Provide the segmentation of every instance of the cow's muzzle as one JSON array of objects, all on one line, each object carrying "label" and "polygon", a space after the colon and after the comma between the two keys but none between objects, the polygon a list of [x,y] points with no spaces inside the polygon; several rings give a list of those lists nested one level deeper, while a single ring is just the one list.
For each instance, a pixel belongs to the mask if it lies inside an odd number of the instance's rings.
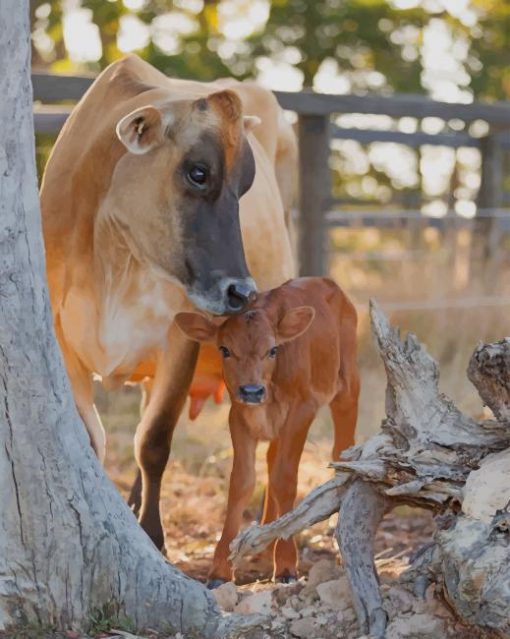
[{"label": "cow's muzzle", "polygon": [[256,297],[257,291],[255,283],[251,277],[241,278],[228,278],[224,277],[214,283],[204,290],[202,287],[194,286],[188,290],[188,295],[191,301],[200,309],[218,315],[228,315],[240,313],[245,310],[248,306]]},{"label": "cow's muzzle", "polygon": [[229,285],[226,291],[226,303],[228,311],[226,312],[234,313],[238,313],[244,310],[256,297],[256,289],[245,281],[241,281]]}]

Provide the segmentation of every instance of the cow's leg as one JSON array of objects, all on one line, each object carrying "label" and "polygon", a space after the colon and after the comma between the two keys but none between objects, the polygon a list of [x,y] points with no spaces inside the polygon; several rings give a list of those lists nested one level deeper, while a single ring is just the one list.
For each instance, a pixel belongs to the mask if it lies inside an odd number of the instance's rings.
[{"label": "cow's leg", "polygon": [[344,383],[341,389],[330,403],[330,408],[334,425],[334,442],[332,454],[333,460],[338,460],[341,452],[346,449],[354,445],[355,432],[358,414],[358,399],[360,386],[357,371],[352,372],[348,383]]},{"label": "cow's leg", "polygon": [[198,344],[186,339],[174,323],[170,330],[168,350],[159,354],[154,381],[148,404],[143,414],[135,435],[135,456],[142,476],[142,497],[139,520],[141,525],[158,548],[163,548],[164,539],[159,507],[161,480],[170,452],[171,441],[174,429],[186,399],[193,375],[198,352]]},{"label": "cow's leg", "polygon": [[[275,459],[269,478],[270,488],[278,505],[278,517],[293,509],[297,493],[298,472],[299,464],[309,428],[315,416],[316,411],[300,406],[290,411],[289,415],[278,439]],[[298,557],[296,544],[293,538],[277,540],[274,549],[274,580],[285,582],[294,581],[297,577],[297,565]]]},{"label": "cow's leg", "polygon": [[232,579],[232,566],[228,559],[230,552],[229,545],[239,531],[242,521],[243,513],[249,502],[255,486],[255,454],[257,441],[251,435],[243,422],[239,420],[234,406],[230,412],[229,422],[234,454],[233,459],[233,465],[230,478],[226,515],[221,537],[216,547],[208,582],[209,587],[214,587]]},{"label": "cow's leg", "polygon": [[[142,478],[140,469],[138,467],[136,477],[131,489],[128,499],[128,504],[136,516],[138,516],[141,508],[142,486]],[[153,381],[152,379],[142,382],[142,398],[140,406],[140,417],[143,417],[143,414],[149,402]]]},{"label": "cow's leg", "polygon": [[90,439],[91,444],[101,464],[104,463],[106,447],[106,438],[105,431],[93,400],[93,382],[91,372],[86,369],[75,353],[69,350],[65,344],[58,320],[55,324],[56,331],[64,358],[67,371],[72,388],[75,401],[78,411],[84,423]]}]

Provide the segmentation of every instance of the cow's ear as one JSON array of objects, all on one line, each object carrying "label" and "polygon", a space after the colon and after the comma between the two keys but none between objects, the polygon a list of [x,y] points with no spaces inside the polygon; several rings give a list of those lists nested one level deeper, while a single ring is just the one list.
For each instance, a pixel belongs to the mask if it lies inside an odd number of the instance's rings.
[{"label": "cow's ear", "polygon": [[243,123],[245,131],[248,132],[255,128],[261,124],[261,120],[258,116],[252,115],[247,115],[243,116]]},{"label": "cow's ear", "polygon": [[170,124],[169,120],[170,114],[166,113],[164,114],[157,108],[153,106],[146,106],[135,110],[121,119],[116,126],[116,132],[119,139],[131,153],[140,155],[146,153],[158,145],[163,141],[166,127]]},{"label": "cow's ear", "polygon": [[305,332],[311,324],[315,316],[315,308],[308,306],[299,306],[287,310],[283,317],[279,322],[277,328],[277,341],[281,343],[294,339]]},{"label": "cow's ear", "polygon": [[181,312],[176,315],[174,319],[181,330],[189,339],[200,342],[210,342],[215,340],[219,327],[214,323],[202,315],[197,313],[189,312]]}]

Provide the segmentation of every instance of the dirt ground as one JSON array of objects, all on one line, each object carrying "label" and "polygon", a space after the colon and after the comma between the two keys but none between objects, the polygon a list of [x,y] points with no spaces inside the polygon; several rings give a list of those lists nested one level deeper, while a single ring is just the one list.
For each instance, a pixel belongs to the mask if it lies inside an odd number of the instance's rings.
[{"label": "dirt ground", "polygon": [[[268,552],[241,562],[236,574],[236,585],[230,584],[217,591],[218,602],[228,612],[264,612],[270,620],[266,628],[253,634],[253,639],[290,639],[302,637],[309,639],[361,639],[350,594],[334,536],[336,515],[302,533],[297,538],[300,554],[300,579],[296,584],[276,585],[271,582],[272,562]],[[228,407],[226,403],[218,407],[210,403],[194,423],[183,414],[175,433],[171,458],[163,479],[161,508],[164,522],[166,553],[169,560],[187,574],[201,581],[206,580],[214,549],[222,528],[231,462],[231,449],[227,425]],[[398,584],[398,577],[407,566],[412,553],[431,539],[435,527],[430,513],[410,508],[401,508],[385,517],[376,537],[376,562],[381,579],[385,607],[390,619],[386,639],[475,639],[480,636],[475,630],[464,627],[452,617],[446,605],[429,589],[424,601]],[[139,413],[140,391],[134,387],[107,394],[98,387],[96,397],[108,434],[106,470],[123,495],[127,495],[137,472],[133,456],[133,437]],[[322,411],[312,427],[300,466],[299,493],[300,498],[331,476],[332,471],[327,468],[332,440],[329,415]],[[265,480],[265,445],[260,445],[257,454],[257,487],[244,517],[246,526],[256,519],[261,505]],[[111,619],[98,619],[90,638],[111,637],[133,639],[133,629],[118,631],[112,629]],[[72,632],[57,635],[40,630],[29,629],[13,636],[17,639],[89,639]],[[365,388],[363,427],[357,437],[361,441],[370,435],[367,407],[368,395]],[[383,386],[379,385],[369,410],[383,414]],[[147,629],[142,636],[151,639],[168,639]],[[367,368],[365,379],[375,373]],[[381,422],[379,417],[372,430]],[[189,639],[178,635],[174,639]]]},{"label": "dirt ground", "polygon": [[[230,584],[217,593],[219,603],[229,612],[265,612],[271,616],[270,626],[254,636],[258,638],[358,639],[360,633],[334,535],[336,515],[302,533],[297,538],[300,554],[300,580],[294,585],[276,585],[271,582],[272,559],[269,553],[243,560],[237,569],[235,586]],[[161,507],[164,521],[166,553],[169,560],[190,576],[205,582],[223,522],[231,460],[227,424],[228,406],[210,404],[196,422],[190,422],[184,414],[176,430],[171,459],[163,480]],[[398,577],[407,566],[412,553],[431,539],[434,529],[433,517],[428,512],[409,508],[401,508],[385,517],[376,537],[376,563],[381,577],[384,600],[391,622],[387,635],[388,639],[473,639],[479,635],[455,621],[444,604],[429,590],[426,600],[421,600],[397,584]],[[140,395],[136,389],[128,389],[112,395],[98,394],[98,403],[106,423],[109,437],[106,468],[110,476],[124,495],[128,494],[135,472],[132,450],[132,437]],[[332,475],[328,466],[331,442],[330,423],[327,413],[321,413],[313,427],[300,465],[299,492],[300,498]],[[257,456],[257,474],[259,481],[250,505],[243,515],[247,526],[256,519],[260,510],[265,480],[265,445],[260,445]]]}]

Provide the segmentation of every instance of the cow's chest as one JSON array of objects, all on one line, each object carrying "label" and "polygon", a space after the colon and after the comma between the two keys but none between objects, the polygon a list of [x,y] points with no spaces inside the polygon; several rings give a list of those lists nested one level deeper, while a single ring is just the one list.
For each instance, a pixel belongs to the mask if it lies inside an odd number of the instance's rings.
[{"label": "cow's chest", "polygon": [[61,315],[62,327],[67,341],[71,342],[82,360],[88,367],[103,378],[127,376],[145,359],[152,356],[156,350],[165,348],[169,328],[175,314],[182,306],[184,297],[182,293],[162,279],[142,271],[128,281],[110,287],[101,302],[82,289],[71,288]]}]

